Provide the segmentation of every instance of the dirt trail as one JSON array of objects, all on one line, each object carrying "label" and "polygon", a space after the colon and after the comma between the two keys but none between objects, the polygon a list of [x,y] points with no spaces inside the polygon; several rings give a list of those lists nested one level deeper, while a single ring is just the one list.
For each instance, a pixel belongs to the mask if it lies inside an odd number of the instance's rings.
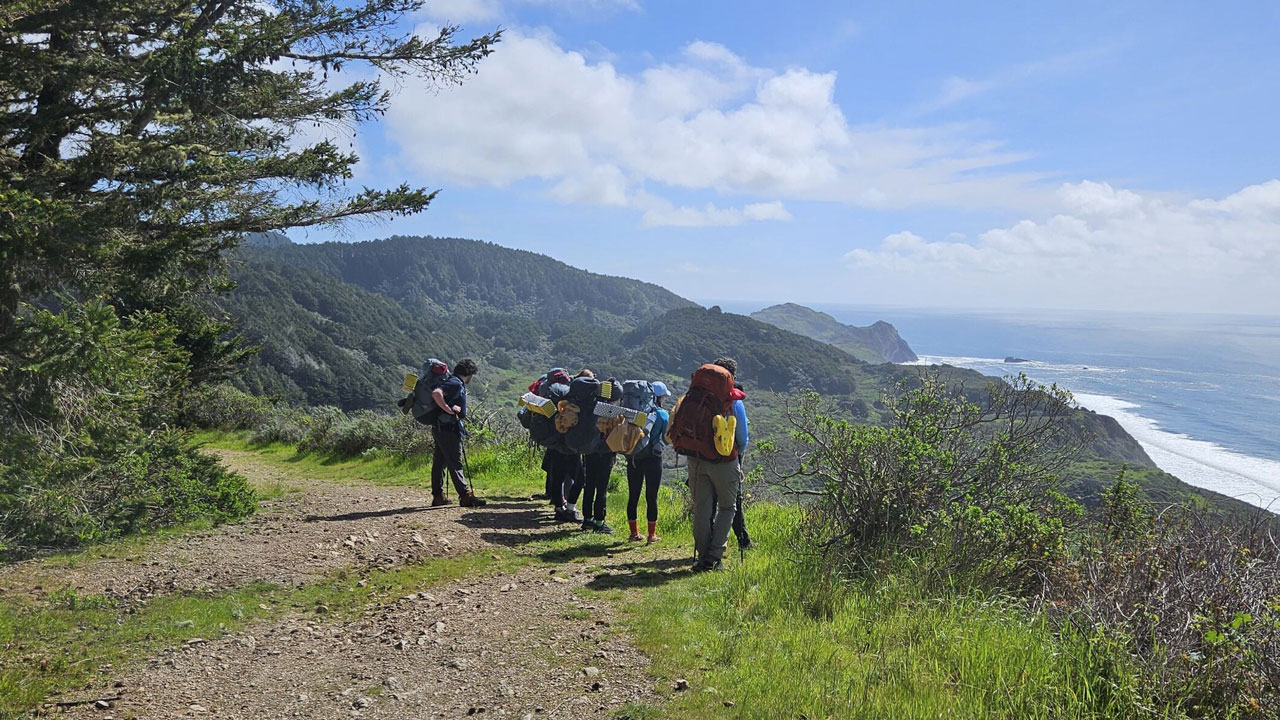
[{"label": "dirt trail", "polygon": [[425,557],[459,554],[485,545],[482,526],[469,521],[460,507],[429,508],[430,497],[420,489],[337,484],[305,479],[286,474],[248,452],[216,450],[225,463],[260,487],[286,486],[292,490],[280,498],[264,502],[260,511],[244,522],[147,544],[125,558],[99,558],[85,565],[48,571],[35,562],[0,568],[0,593],[46,592],[69,587],[79,592],[132,600],[178,591],[224,590],[259,580],[279,585],[298,585],[315,581],[341,567],[388,567]]},{"label": "dirt trail", "polygon": [[[685,561],[665,557],[655,548],[638,550],[614,538],[578,547],[571,553],[588,562],[536,563],[510,573],[467,579],[434,587],[347,620],[300,612],[251,624],[228,636],[168,650],[135,667],[118,669],[102,692],[122,696],[107,708],[89,705],[64,710],[66,717],[101,718],[217,717],[222,718],[417,718],[483,716],[529,718],[610,716],[626,703],[661,703],[645,659],[614,626],[614,611],[606,603],[582,599],[574,591],[585,585],[597,588],[626,584],[636,564],[666,573],[685,567]],[[230,588],[260,579],[275,583],[308,584],[341,567],[390,567],[430,556],[446,556],[486,547],[513,547],[534,538],[569,532],[572,526],[550,525],[546,509],[534,502],[495,502],[481,510],[425,508],[420,490],[305,482],[291,476],[282,478],[299,489],[246,523],[144,545],[129,560],[105,560],[58,573],[59,578],[87,592],[108,592],[133,601],[176,590]],[[230,465],[259,484],[279,481],[281,473],[247,453],[219,452]],[[0,575],[0,587],[23,588],[33,573],[11,568]]]}]

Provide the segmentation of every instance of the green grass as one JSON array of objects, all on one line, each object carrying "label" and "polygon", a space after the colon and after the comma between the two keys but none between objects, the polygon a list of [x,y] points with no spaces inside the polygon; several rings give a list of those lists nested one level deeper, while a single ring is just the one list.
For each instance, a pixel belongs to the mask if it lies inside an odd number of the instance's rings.
[{"label": "green grass", "polygon": [[[922,590],[907,568],[897,576],[837,583],[791,550],[800,513],[793,508],[759,505],[749,513],[748,524],[759,549],[749,552],[745,563],[731,571],[687,577],[634,592],[613,591],[639,644],[654,660],[653,671],[670,699],[666,716],[678,718],[1088,718],[1139,717],[1134,699],[1116,688],[1133,675],[1124,667],[1101,673],[1097,655],[1081,638],[1058,636],[1045,620],[1009,599],[956,594],[932,595]],[[670,690],[676,677],[689,680],[689,691]]]},{"label": "green grass", "polygon": [[210,639],[235,630],[256,619],[275,617],[289,611],[324,612],[327,616],[350,617],[372,605],[392,602],[415,590],[487,573],[509,572],[529,561],[510,552],[486,550],[448,558],[434,558],[401,568],[365,572],[343,571],[315,584],[293,589],[261,583],[214,595],[187,593],[159,597],[146,605],[126,610],[107,597],[78,595],[70,590],[52,593],[43,602],[8,600],[0,604],[0,718],[16,718],[43,702],[51,695],[105,680],[108,667],[139,660],[163,648],[177,646],[196,637]]},{"label": "green grass", "polygon": [[[1043,619],[1007,598],[925,591],[907,566],[893,576],[836,582],[795,547],[800,510],[759,502],[749,509],[748,520],[757,548],[740,561],[731,539],[725,572],[696,575],[677,571],[691,552],[691,532],[684,510],[683,471],[669,472],[660,496],[660,545],[653,548],[626,543],[624,479],[620,460],[609,500],[609,520],[618,532],[610,537],[564,530],[521,539],[512,551],[484,552],[387,571],[341,573],[300,590],[257,585],[216,596],[176,596],[159,599],[135,614],[123,614],[102,599],[60,595],[39,606],[0,606],[0,718],[31,708],[50,692],[80,686],[95,678],[94,668],[144,657],[157,649],[235,629],[254,618],[324,606],[330,615],[343,616],[431,585],[479,573],[506,572],[533,562],[555,574],[566,562],[594,571],[606,554],[622,558],[629,571],[601,575],[583,594],[615,603],[624,611],[622,627],[653,660],[654,682],[664,695],[664,708],[640,703],[617,710],[616,718],[970,718],[1087,719],[1165,716],[1156,710],[1141,713],[1129,690],[1136,671],[1078,636],[1058,633]],[[342,482],[426,486],[426,462],[381,457],[341,460],[299,454],[283,446],[249,448],[242,435],[205,435],[200,439],[218,446],[254,451],[262,463],[286,469],[288,475]],[[472,478],[483,496],[527,497],[543,488],[536,455],[488,447],[471,452]],[[679,693],[671,688],[676,677],[688,679],[691,689]]]}]

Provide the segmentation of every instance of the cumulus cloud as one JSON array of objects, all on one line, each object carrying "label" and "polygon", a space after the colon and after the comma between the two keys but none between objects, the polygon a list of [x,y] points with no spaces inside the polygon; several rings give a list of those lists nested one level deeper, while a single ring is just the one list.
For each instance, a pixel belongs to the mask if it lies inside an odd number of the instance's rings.
[{"label": "cumulus cloud", "polygon": [[752,65],[725,46],[702,41],[689,44],[676,59],[625,73],[608,60],[593,60],[564,48],[551,35],[515,30],[464,86],[437,93],[409,82],[394,98],[387,126],[405,164],[434,183],[499,186],[532,179],[544,181],[557,201],[631,206],[643,214],[645,224],[667,224],[663,218],[717,225],[737,221],[731,210],[653,208],[645,199],[653,194],[708,190],[743,206],[736,214],[743,220],[779,219],[777,210],[747,209],[760,203],[776,209],[787,199],[840,202],[863,207],[896,208],[925,204],[959,207],[1040,207],[1047,198],[1035,176],[1007,169],[1025,156],[1005,151],[996,143],[972,140],[960,127],[900,128],[851,125],[834,98],[837,74],[798,68],[779,70]]},{"label": "cumulus cloud", "polygon": [[1005,297],[1035,304],[1036,298],[1066,299],[1081,307],[1097,307],[1102,300],[1119,307],[1176,310],[1248,310],[1274,312],[1280,305],[1280,225],[1280,180],[1271,180],[1222,198],[1176,201],[1089,181],[1061,186],[1058,194],[1064,211],[1043,220],[1025,220],[981,233],[975,241],[929,241],[906,230],[886,237],[876,249],[854,249],[844,256],[852,266],[909,279],[919,287],[934,284],[992,288]]}]

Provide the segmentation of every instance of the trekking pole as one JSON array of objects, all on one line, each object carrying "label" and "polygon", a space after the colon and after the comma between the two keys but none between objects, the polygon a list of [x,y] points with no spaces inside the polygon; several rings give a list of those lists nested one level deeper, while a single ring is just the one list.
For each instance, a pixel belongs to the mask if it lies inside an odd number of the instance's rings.
[{"label": "trekking pole", "polygon": [[465,433],[460,434],[460,449],[462,457],[465,474],[473,496],[476,488],[475,483],[475,479],[470,467],[466,447]]}]

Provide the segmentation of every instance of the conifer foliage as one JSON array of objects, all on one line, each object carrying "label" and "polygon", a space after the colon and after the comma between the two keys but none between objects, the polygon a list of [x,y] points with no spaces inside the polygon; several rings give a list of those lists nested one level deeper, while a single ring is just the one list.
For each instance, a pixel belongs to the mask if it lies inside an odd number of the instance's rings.
[{"label": "conifer foliage", "polygon": [[[225,253],[247,233],[422,211],[435,194],[423,188],[347,189],[357,156],[316,135],[374,120],[390,100],[381,80],[410,74],[442,87],[463,81],[499,40],[498,32],[461,42],[458,27],[446,26],[423,38],[403,28],[424,0],[74,0],[16,0],[0,9],[0,378],[0,546],[66,541],[61,530],[31,536],[33,499],[37,495],[98,529],[71,534],[81,538],[113,533],[109,504],[129,498],[128,486],[106,499],[91,491],[104,467],[137,478],[156,471],[142,455],[191,385],[224,376],[245,354],[209,300],[227,287]],[[91,413],[82,412],[88,397],[119,392],[128,401],[96,404]],[[361,77],[345,82],[342,70],[362,66]],[[169,500],[152,497],[141,508],[155,507]],[[78,469],[53,468],[75,457]]]}]

